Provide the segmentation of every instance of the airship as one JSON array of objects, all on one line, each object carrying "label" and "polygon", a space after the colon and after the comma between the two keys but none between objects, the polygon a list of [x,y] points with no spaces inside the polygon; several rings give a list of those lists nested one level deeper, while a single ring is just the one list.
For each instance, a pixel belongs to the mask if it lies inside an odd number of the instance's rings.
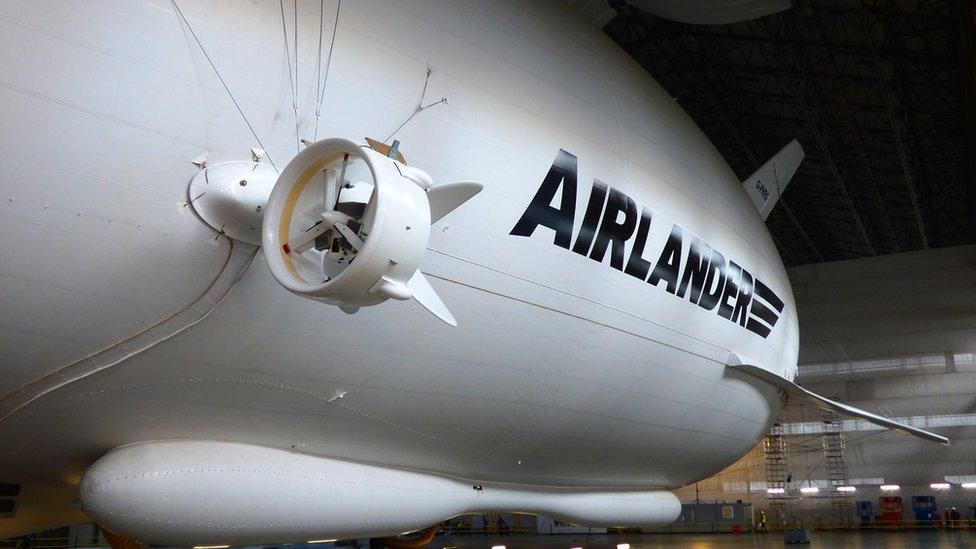
[{"label": "airship", "polygon": [[804,156],[794,141],[742,182],[674,98],[572,5],[560,2],[401,2],[148,0],[143,2],[10,2],[0,19],[0,342],[0,494],[10,512],[0,519],[0,538],[81,522],[95,522],[115,538],[161,545],[227,545],[390,536],[422,530],[461,513],[525,512],[589,526],[637,527],[674,521],[681,509],[672,489],[706,478],[738,460],[760,440],[792,397],[938,442],[947,439],[819,396],[795,384],[799,326],[789,279],[764,222]]}]

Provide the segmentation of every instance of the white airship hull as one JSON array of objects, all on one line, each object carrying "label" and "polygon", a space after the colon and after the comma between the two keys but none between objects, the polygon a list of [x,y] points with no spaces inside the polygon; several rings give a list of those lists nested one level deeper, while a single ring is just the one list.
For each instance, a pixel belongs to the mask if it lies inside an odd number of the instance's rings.
[{"label": "white airship hull", "polygon": [[[197,170],[191,159],[246,160],[257,143],[168,1],[134,4],[10,4],[0,25],[1,123],[0,204],[0,336],[5,340],[0,382],[0,435],[2,480],[27,484],[74,484],[91,464],[117,446],[153,440],[219,440],[488,483],[517,483],[541,489],[656,490],[680,486],[719,471],[752,448],[782,408],[776,389],[725,368],[730,351],[788,380],[796,375],[797,324],[789,282],[766,228],[729,167],[676,103],[607,38],[563,4],[490,2],[343,3],[317,137],[385,138],[413,114],[431,65],[425,103],[448,99],[413,116],[395,135],[408,163],[430,173],[435,182],[484,181],[484,191],[432,226],[430,244],[420,267],[459,323],[452,329],[412,302],[386,302],[352,314],[290,294],[273,279],[260,251],[237,244],[237,254],[258,254],[252,265],[237,260],[220,280],[230,243],[193,214],[186,188]],[[572,238],[577,239],[595,178],[654,212],[643,257],[655,264],[675,224],[684,230],[683,255],[696,237],[769,287],[782,301],[782,311],[766,337],[688,300],[613,267],[611,248],[601,262],[557,245],[558,232],[541,225],[527,235],[512,234],[562,149],[578,159]],[[207,4],[187,0],[179,3],[279,169],[296,153],[294,116],[283,56],[279,3]],[[328,38],[335,4],[299,3],[300,136],[314,136],[316,53],[320,16]],[[225,297],[205,293],[214,279],[233,287]]]}]

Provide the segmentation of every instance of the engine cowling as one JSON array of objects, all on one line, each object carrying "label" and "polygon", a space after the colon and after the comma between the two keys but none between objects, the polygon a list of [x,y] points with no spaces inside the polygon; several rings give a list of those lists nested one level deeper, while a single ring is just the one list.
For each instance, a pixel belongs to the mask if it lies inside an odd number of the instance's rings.
[{"label": "engine cowling", "polygon": [[350,314],[361,307],[376,305],[391,298],[403,300],[413,298],[445,322],[455,326],[457,322],[418,269],[426,251],[432,220],[432,203],[435,210],[434,221],[478,193],[484,187],[480,183],[466,182],[434,186],[429,174],[347,139],[329,138],[312,144],[294,158],[280,175],[269,197],[262,232],[264,250],[272,275],[288,290],[301,296],[338,306]]}]

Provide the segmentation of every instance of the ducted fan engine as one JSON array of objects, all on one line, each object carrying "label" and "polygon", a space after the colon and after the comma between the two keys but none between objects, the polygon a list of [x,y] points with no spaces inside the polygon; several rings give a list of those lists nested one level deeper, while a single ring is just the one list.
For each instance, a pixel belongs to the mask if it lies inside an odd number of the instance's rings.
[{"label": "ducted fan engine", "polygon": [[456,327],[456,320],[418,269],[426,250],[432,224],[482,190],[483,184],[474,182],[456,182],[434,186],[429,174],[347,139],[332,138],[313,143],[294,158],[281,173],[270,195],[263,223],[263,248],[272,274],[285,288],[301,296],[338,306],[350,314],[362,307],[379,304],[390,298],[404,300],[412,298],[446,323]]}]

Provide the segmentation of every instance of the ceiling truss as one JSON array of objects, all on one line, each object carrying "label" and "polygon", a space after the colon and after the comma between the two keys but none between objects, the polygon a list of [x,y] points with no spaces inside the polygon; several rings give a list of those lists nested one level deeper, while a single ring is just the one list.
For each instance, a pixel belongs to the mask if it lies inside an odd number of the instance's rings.
[{"label": "ceiling truss", "polygon": [[976,243],[976,203],[973,190],[972,113],[973,41],[964,39],[960,16],[972,13],[948,0],[837,2],[807,1],[792,9],[757,20],[726,25],[704,26],[670,22],[634,8],[622,0],[613,0],[618,16],[603,29],[649,71],[698,123],[742,179],[795,136],[803,145],[808,157],[767,222],[786,264],[793,265]]}]

